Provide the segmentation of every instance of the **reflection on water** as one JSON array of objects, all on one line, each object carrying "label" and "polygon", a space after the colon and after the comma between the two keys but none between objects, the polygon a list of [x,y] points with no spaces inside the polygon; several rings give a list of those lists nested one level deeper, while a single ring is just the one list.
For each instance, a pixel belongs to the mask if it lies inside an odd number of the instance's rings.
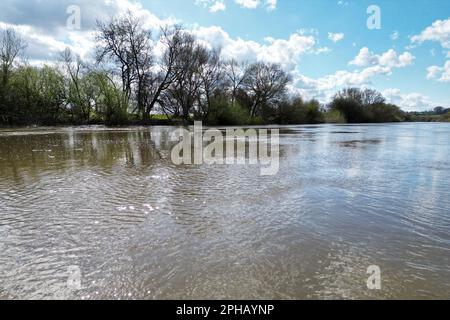
[{"label": "reflection on water", "polygon": [[[281,127],[280,172],[276,177],[261,177],[256,166],[173,166],[170,160],[170,127],[109,129],[101,128],[0,130],[0,298],[148,299],[209,298],[253,299],[376,298],[448,298],[450,290],[450,159],[450,124],[397,124],[393,125],[334,125]],[[367,268],[371,265],[381,266],[383,279],[381,291],[371,291],[366,288]],[[67,286],[73,270],[81,272],[81,291]]]}]

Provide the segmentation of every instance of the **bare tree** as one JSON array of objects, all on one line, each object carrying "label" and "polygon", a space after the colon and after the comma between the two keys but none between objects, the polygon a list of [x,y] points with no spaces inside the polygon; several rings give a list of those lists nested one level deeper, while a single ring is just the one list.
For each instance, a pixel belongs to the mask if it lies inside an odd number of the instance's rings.
[{"label": "bare tree", "polygon": [[108,59],[118,64],[120,68],[120,75],[122,82],[122,89],[127,99],[130,100],[134,89],[136,100],[136,109],[142,114],[146,112],[147,94],[147,87],[150,81],[148,77],[153,63],[153,54],[151,46],[151,32],[144,29],[141,21],[129,12],[125,17],[118,19],[113,19],[108,23],[97,22],[100,33],[96,40],[101,44],[97,54],[97,61],[103,61]]},{"label": "bare tree", "polygon": [[2,83],[4,87],[7,84],[10,76],[11,70],[20,54],[24,51],[27,45],[20,36],[16,33],[14,29],[6,29],[1,32],[0,41],[0,60],[2,75]]},{"label": "bare tree", "polygon": [[362,96],[363,104],[364,106],[377,105],[384,104],[386,101],[382,94],[379,92],[375,90],[371,89],[366,89],[362,92]]},{"label": "bare tree", "polygon": [[199,107],[204,119],[207,117],[211,108],[212,101],[212,96],[217,92],[221,90],[225,85],[225,80],[224,75],[223,64],[220,58],[220,51],[218,48],[207,53],[208,55],[206,64],[200,66],[200,71],[201,89],[201,94],[199,97]]},{"label": "bare tree", "polygon": [[336,98],[346,99],[353,100],[362,106],[367,106],[381,104],[385,103],[385,99],[382,94],[375,90],[369,89],[362,90],[359,88],[346,88],[336,94]]},{"label": "bare tree", "polygon": [[248,72],[248,62],[243,62],[239,63],[234,59],[229,60],[231,61],[226,62],[225,67],[225,72],[227,79],[229,83],[231,93],[232,105],[234,105],[236,100],[238,90],[242,87],[245,82],[247,78]]},{"label": "bare tree", "polygon": [[61,53],[60,58],[60,62],[67,79],[66,100],[67,104],[70,105],[72,113],[72,118],[76,112],[81,117],[83,121],[89,121],[92,109],[92,103],[95,99],[95,87],[92,82],[92,77],[89,76],[89,68],[78,55],[74,55],[71,50],[68,48]]},{"label": "bare tree", "polygon": [[177,78],[180,71],[175,65],[181,53],[183,45],[183,32],[180,26],[175,26],[173,27],[163,27],[161,30],[161,35],[160,42],[165,48],[164,53],[158,65],[159,69],[149,79],[149,93],[146,114],[150,114],[157,104],[161,106],[164,112],[167,110],[166,102],[170,99],[165,93]]},{"label": "bare tree", "polygon": [[200,92],[200,88],[202,84],[202,80],[200,71],[208,62],[209,57],[207,49],[197,44],[196,39],[190,34],[186,32],[180,34],[179,45],[179,50],[175,60],[174,66],[176,77],[174,82],[169,88],[170,99],[176,103],[176,109],[175,114],[181,115],[185,121],[188,119],[189,115],[193,110],[195,104],[198,100]]},{"label": "bare tree", "polygon": [[286,91],[286,88],[291,79],[289,75],[282,69],[280,65],[276,64],[255,63],[249,66],[246,72],[245,85],[252,98],[252,105],[250,111],[252,117],[256,116],[262,106],[271,102],[272,99],[282,96]]},{"label": "bare tree", "polygon": [[346,88],[340,91],[335,95],[335,99],[342,99],[353,100],[358,103],[361,104],[363,104],[362,94],[360,89],[358,88]]}]

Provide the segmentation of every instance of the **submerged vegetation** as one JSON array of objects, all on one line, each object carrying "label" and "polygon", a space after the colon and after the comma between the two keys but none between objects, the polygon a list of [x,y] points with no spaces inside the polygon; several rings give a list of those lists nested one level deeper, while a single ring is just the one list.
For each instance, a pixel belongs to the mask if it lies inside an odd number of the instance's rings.
[{"label": "submerged vegetation", "polygon": [[[350,88],[337,93],[329,105],[322,105],[316,100],[304,100],[301,96],[289,94],[290,77],[280,65],[263,63],[240,63],[234,60],[222,61],[219,50],[210,49],[198,42],[193,35],[178,26],[163,28],[157,38],[144,29],[140,21],[130,14],[125,17],[98,24],[97,50],[94,62],[83,61],[68,49],[62,52],[57,63],[41,66],[32,66],[22,58],[27,44],[12,30],[4,30],[0,39],[0,125],[101,124],[114,125],[138,123],[188,123],[194,120],[201,120],[210,125],[343,123],[419,121],[450,121],[450,113],[441,111],[440,116],[406,113],[398,107],[387,103],[380,93],[367,89]],[[159,43],[157,50],[155,43]]]}]

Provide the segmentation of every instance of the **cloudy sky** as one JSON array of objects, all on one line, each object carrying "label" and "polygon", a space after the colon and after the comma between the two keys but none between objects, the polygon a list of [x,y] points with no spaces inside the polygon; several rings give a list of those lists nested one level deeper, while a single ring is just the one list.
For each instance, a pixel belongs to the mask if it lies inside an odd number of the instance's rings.
[{"label": "cloudy sky", "polygon": [[[380,91],[391,101],[398,104],[405,110],[425,110],[440,105],[450,107],[450,2],[446,0],[275,0],[35,0],[2,0],[0,4],[0,28],[14,27],[28,43],[27,56],[31,64],[52,63],[61,51],[68,47],[86,59],[90,59],[95,45],[95,21],[120,15],[130,10],[140,17],[148,28],[157,31],[161,25],[177,23],[194,32],[200,41],[211,47],[221,47],[224,58],[232,57],[242,60],[280,63],[295,79],[290,89],[307,97],[326,102],[335,91],[346,86],[372,87]],[[380,29],[368,28],[368,20],[376,25],[377,20],[372,19],[375,11],[367,9],[374,4],[380,9]]]}]

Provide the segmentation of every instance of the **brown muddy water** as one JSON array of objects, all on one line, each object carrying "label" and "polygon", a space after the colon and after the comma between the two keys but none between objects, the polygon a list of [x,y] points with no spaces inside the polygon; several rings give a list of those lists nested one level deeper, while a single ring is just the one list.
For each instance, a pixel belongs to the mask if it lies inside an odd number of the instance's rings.
[{"label": "brown muddy water", "polygon": [[[280,170],[277,176],[261,176],[258,166],[174,166],[170,159],[171,143],[168,136],[174,128],[165,127],[108,129],[100,127],[0,130],[0,299],[353,299],[450,298],[450,124],[411,124],[294,126],[280,128]],[[372,265],[380,266],[382,274],[382,290],[369,290],[367,268]],[[74,272],[77,285],[73,287]]]}]

